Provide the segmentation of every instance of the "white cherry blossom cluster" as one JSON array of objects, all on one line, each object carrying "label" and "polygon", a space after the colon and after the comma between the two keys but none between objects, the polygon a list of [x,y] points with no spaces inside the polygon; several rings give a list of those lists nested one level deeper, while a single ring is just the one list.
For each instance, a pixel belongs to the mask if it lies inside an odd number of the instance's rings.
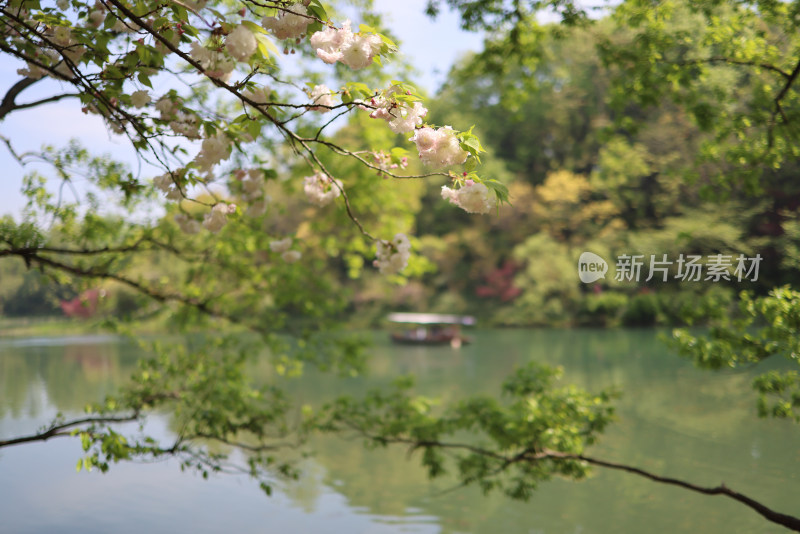
[{"label": "white cherry blossom cluster", "polygon": [[[172,54],[172,49],[159,39],[153,38],[153,45],[156,50],[161,54],[165,56]],[[167,39],[170,44],[174,47],[178,47],[180,44],[180,36],[179,32],[175,31],[172,36]],[[147,20],[151,26],[155,23],[155,19],[152,18]],[[161,36],[166,38],[165,34]],[[135,23],[133,26],[136,27]]]},{"label": "white cherry blossom cluster", "polygon": [[221,51],[212,50],[203,46],[196,42],[191,42],[191,48],[190,55],[201,67],[208,77],[216,78],[222,81],[227,81],[230,77],[235,66],[236,62]]},{"label": "white cherry blossom cluster", "polygon": [[373,265],[378,268],[381,273],[387,275],[396,274],[402,271],[407,266],[410,255],[410,250],[411,246],[408,238],[405,234],[397,233],[392,241],[378,240],[377,245],[376,260],[374,260]]},{"label": "white cherry blossom cluster", "polygon": [[53,29],[53,41],[57,44],[63,46],[69,46],[72,42],[72,38],[71,29],[66,26],[58,26]]},{"label": "white cherry blossom cluster", "polygon": [[386,120],[393,133],[407,133],[412,131],[418,126],[422,125],[423,119],[427,114],[428,110],[418,101],[411,104],[393,99],[392,95],[401,91],[400,87],[392,86],[386,91],[384,96],[378,96],[369,100],[369,106],[363,106],[364,109],[372,109],[369,117]]},{"label": "white cherry blossom cluster", "polygon": [[243,195],[246,200],[251,201],[261,198],[264,194],[263,190],[264,182],[263,173],[258,169],[252,169],[248,170],[240,169],[235,172],[235,178],[240,181],[243,191]]},{"label": "white cherry blossom cluster", "polygon": [[212,208],[210,212],[205,214],[202,224],[206,229],[213,233],[218,233],[227,223],[227,216],[236,212],[236,205],[232,204],[218,203]]},{"label": "white cherry blossom cluster", "polygon": [[[405,155],[400,159],[399,163],[394,163],[391,155],[383,151],[373,151],[372,154],[375,165],[384,171],[400,168],[406,169],[408,165],[408,159]],[[383,174],[380,170],[378,172],[379,177]]]},{"label": "white cherry blossom cluster", "polygon": [[165,95],[160,98],[156,103],[154,107],[159,111],[161,120],[168,121],[175,117],[176,111],[180,108],[180,104],[174,101],[169,97]]},{"label": "white cherry blossom cluster", "polygon": [[239,61],[244,62],[248,61],[255,52],[257,48],[257,42],[254,33],[244,25],[239,25],[227,35],[225,42],[226,49],[230,55],[232,57]]},{"label": "white cherry blossom cluster", "polygon": [[341,194],[342,181],[333,179],[321,172],[318,172],[313,175],[304,179],[304,190],[308,200],[321,207],[330,203]]},{"label": "white cherry blossom cluster", "polygon": [[198,119],[195,115],[181,111],[176,114],[175,119],[169,122],[169,126],[176,134],[181,135],[189,139],[200,139],[199,128],[200,124]]},{"label": "white cherry blossom cluster", "polygon": [[[43,34],[59,49],[39,49],[30,54],[35,61],[26,62],[26,68],[17,69],[17,74],[32,79],[39,79],[45,76],[52,76],[56,78],[71,79],[75,77],[66,61],[63,60],[62,55],[75,65],[79,63],[86,52],[86,48],[75,41],[70,27],[61,25],[53,27],[44,26],[39,19],[33,18],[30,10],[21,8],[22,3],[14,9],[15,15],[21,24],[30,28],[44,28]],[[8,44],[23,45],[29,42],[30,37],[24,35],[12,26],[4,24],[0,30],[0,34],[4,41],[9,40]]]},{"label": "white cherry blossom cluster", "polygon": [[183,198],[183,194],[180,188],[174,179],[172,174],[166,173],[153,179],[153,185],[164,193],[166,198],[170,200],[178,200]]},{"label": "white cherry blossom cluster", "polygon": [[[45,66],[51,67],[56,74],[29,61],[26,68],[17,69],[17,73],[25,77],[33,79],[40,79],[45,76],[52,76],[57,78],[72,79],[74,74],[67,63],[56,50],[46,50],[35,53],[34,56],[39,63]],[[63,48],[62,53],[73,65],[77,65],[86,51],[86,47],[73,45]]]},{"label": "white cherry blossom cluster", "polygon": [[307,106],[307,110],[323,113],[330,111],[330,107],[336,105],[333,95],[336,94],[324,85],[317,85],[310,91],[310,97],[314,106]]},{"label": "white cherry blossom cluster", "polygon": [[225,160],[231,155],[232,147],[232,141],[223,133],[219,133],[213,137],[210,137],[203,140],[200,151],[194,160],[195,163],[201,171],[209,173],[214,166],[221,161]]},{"label": "white cherry blossom cluster", "polygon": [[454,130],[449,126],[436,129],[429,127],[425,127],[415,130],[414,136],[408,139],[416,144],[420,158],[424,164],[436,168],[440,168],[464,163],[468,157],[468,153],[462,149]]},{"label": "white cherry blossom cluster", "polygon": [[135,108],[140,109],[144,107],[150,103],[152,99],[151,98],[146,90],[138,90],[130,94],[131,99],[131,103]]},{"label": "white cherry blossom cluster", "polygon": [[280,254],[283,260],[287,263],[294,263],[300,259],[303,255],[298,251],[294,250],[290,250],[293,241],[291,237],[287,237],[281,240],[270,241],[269,246],[271,251]]},{"label": "white cherry blossom cluster", "polygon": [[132,21],[123,21],[122,19],[118,19],[112,27],[111,30],[118,33],[131,33],[137,31],[139,27]]},{"label": "white cherry blossom cluster", "polygon": [[[165,95],[160,98],[154,105],[155,109],[159,111],[161,120],[168,121],[169,126],[176,134],[181,135],[189,139],[199,139],[199,120],[194,114],[186,112],[181,109],[182,104],[180,100],[174,100]],[[131,96],[133,105],[134,94],[142,92],[138,91]]]},{"label": "white cherry blossom cluster", "polygon": [[244,200],[248,202],[247,215],[254,216],[259,216],[264,214],[271,199],[269,196],[264,193],[264,179],[262,171],[258,169],[245,170],[241,169],[236,171],[234,177],[240,182]]},{"label": "white cherry blossom cluster", "polygon": [[183,213],[179,213],[174,216],[175,223],[176,222],[183,233],[190,234],[195,234],[199,233],[202,229],[202,225],[198,221],[191,217]]},{"label": "white cherry blossom cluster", "polygon": [[270,100],[271,91],[268,87],[264,86],[251,89],[247,89],[242,92],[242,95],[252,101],[256,104],[267,104]]},{"label": "white cherry blossom cluster", "polygon": [[[28,62],[27,67],[23,68],[17,69],[17,74],[35,80],[37,80],[51,73],[47,70],[40,67],[36,64]],[[52,52],[52,54],[46,54],[46,57],[58,60],[54,57],[56,53],[53,51],[45,51],[48,52]],[[39,61],[42,63],[49,63],[49,61]]]},{"label": "white cherry blossom cluster", "polygon": [[490,212],[495,204],[492,197],[491,191],[482,183],[471,180],[466,180],[463,186],[458,189],[452,189],[443,185],[441,193],[443,198],[453,204],[460,207],[469,213],[485,214]]},{"label": "white cherry blossom cluster", "polygon": [[262,26],[273,34],[280,40],[291,39],[297,39],[301,37],[306,33],[307,27],[314,19],[309,16],[306,6],[300,4],[296,4],[288,7],[276,16],[263,17],[262,22]]},{"label": "white cherry blossom cluster", "polygon": [[105,8],[100,2],[96,2],[94,8],[90,11],[88,15],[88,19],[87,23],[94,28],[98,28],[102,25],[105,20],[106,15]]},{"label": "white cherry blossom cluster", "polygon": [[310,41],[312,46],[316,51],[316,55],[326,63],[332,64],[338,61],[343,63],[354,70],[362,69],[372,64],[374,57],[380,52],[383,42],[380,36],[376,34],[354,34],[351,29],[351,21],[347,19],[339,29],[329,27],[312,35]]}]

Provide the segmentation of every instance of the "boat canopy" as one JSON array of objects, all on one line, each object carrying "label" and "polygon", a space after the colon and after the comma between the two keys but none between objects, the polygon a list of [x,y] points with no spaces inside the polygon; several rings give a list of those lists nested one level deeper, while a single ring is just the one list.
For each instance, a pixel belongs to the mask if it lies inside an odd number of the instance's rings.
[{"label": "boat canopy", "polygon": [[444,324],[455,324],[471,326],[475,324],[475,318],[471,316],[467,316],[427,313],[392,313],[388,315],[388,320],[395,323],[431,324],[433,325]]}]

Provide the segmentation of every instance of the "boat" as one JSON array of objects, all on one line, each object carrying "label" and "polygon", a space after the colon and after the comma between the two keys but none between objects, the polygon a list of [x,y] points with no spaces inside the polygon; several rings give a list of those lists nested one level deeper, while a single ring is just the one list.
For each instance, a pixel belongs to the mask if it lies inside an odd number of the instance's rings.
[{"label": "boat", "polygon": [[397,331],[391,333],[391,338],[393,342],[401,344],[420,345],[449,345],[454,348],[470,343],[471,339],[462,335],[461,326],[471,326],[475,324],[475,317],[465,316],[428,313],[390,313],[387,318],[390,322],[399,324],[412,325],[416,326]]}]

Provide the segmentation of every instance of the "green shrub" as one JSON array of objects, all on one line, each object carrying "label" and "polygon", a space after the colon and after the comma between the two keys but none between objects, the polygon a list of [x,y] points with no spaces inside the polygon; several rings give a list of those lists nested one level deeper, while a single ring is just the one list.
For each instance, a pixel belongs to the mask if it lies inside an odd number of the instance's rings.
[{"label": "green shrub", "polygon": [[728,312],[733,305],[735,296],[733,289],[723,286],[713,285],[704,291],[683,290],[678,292],[659,294],[659,300],[660,310],[666,323],[672,326],[681,326],[703,324]]},{"label": "green shrub", "polygon": [[628,304],[628,296],[622,293],[611,291],[605,291],[605,292],[587,295],[581,302],[576,317],[577,324],[588,326],[611,326],[618,324],[621,312]]},{"label": "green shrub", "polygon": [[659,304],[657,295],[653,293],[640,293],[631,298],[627,307],[622,315],[622,323],[626,326],[652,326],[656,324],[659,312]]}]

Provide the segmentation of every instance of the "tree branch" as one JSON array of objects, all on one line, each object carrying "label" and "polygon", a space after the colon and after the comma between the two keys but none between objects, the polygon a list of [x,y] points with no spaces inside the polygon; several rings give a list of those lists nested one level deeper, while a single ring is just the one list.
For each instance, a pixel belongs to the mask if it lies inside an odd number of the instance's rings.
[{"label": "tree branch", "polygon": [[780,75],[787,80],[791,78],[791,74],[776,66],[768,63],[740,60],[724,57],[712,57],[708,58],[702,58],[671,62],[673,64],[682,66],[703,64],[706,63],[725,63],[742,66],[749,66],[756,67],[774,72]]},{"label": "tree branch", "polygon": [[15,99],[22,91],[39,81],[38,79],[24,78],[15,83],[7,92],[0,104],[0,120],[4,119],[7,114],[16,109]]},{"label": "tree branch", "polygon": [[[59,101],[65,98],[77,97],[80,95],[77,93],[66,93],[62,94],[56,95],[39,100],[22,104],[15,104],[11,111],[13,111],[35,107],[44,104]],[[0,115],[0,119],[2,119],[2,115]]]},{"label": "tree branch", "polygon": [[635,467],[581,455],[572,455],[560,453],[553,451],[545,451],[546,457],[553,458],[574,459],[581,460],[593,465],[635,474],[659,483],[677,486],[688,490],[707,495],[723,495],[739,502],[752,509],[771,522],[779,524],[791,530],[800,532],[800,518],[778,512],[751,498],[729,488],[723,483],[715,487],[703,487],[678,479],[660,476],[642,469]]},{"label": "tree branch", "polygon": [[46,266],[78,276],[87,278],[104,279],[110,279],[126,285],[159,302],[175,301],[193,307],[206,314],[231,320],[236,320],[210,308],[207,302],[194,299],[178,294],[160,293],[142,283],[114,273],[103,270],[99,270],[92,268],[84,269],[39,255],[40,249],[35,248],[31,249],[11,249],[0,250],[0,255],[14,255],[22,257],[28,263],[35,263]]},{"label": "tree branch", "polygon": [[45,441],[51,438],[69,436],[71,433],[66,431],[85,424],[122,423],[136,421],[140,416],[139,412],[135,412],[129,416],[107,417],[90,417],[78,419],[57,425],[53,425],[45,431],[38,433],[0,441],[0,448],[26,443],[37,441]]},{"label": "tree branch", "polygon": [[418,440],[408,437],[386,437],[371,435],[360,428],[350,425],[369,439],[383,443],[394,443],[410,445],[412,451],[421,448],[461,449],[471,453],[490,457],[503,462],[498,472],[502,471],[519,462],[535,463],[544,460],[578,460],[592,465],[634,474],[662,484],[677,486],[687,490],[706,495],[721,495],[732,499],[750,508],[769,521],[783,526],[791,530],[800,532],[800,518],[775,511],[762,503],[729,488],[724,483],[714,487],[704,487],[679,479],[661,476],[637,467],[604,460],[580,454],[565,453],[548,449],[539,450],[527,449],[519,453],[509,456],[487,449],[461,443],[451,443],[432,440]]},{"label": "tree branch", "polygon": [[788,92],[794,82],[800,74],[800,61],[799,59],[793,70],[788,76],[786,82],[774,100],[775,100],[776,106],[780,107],[780,102],[785,96]]}]

